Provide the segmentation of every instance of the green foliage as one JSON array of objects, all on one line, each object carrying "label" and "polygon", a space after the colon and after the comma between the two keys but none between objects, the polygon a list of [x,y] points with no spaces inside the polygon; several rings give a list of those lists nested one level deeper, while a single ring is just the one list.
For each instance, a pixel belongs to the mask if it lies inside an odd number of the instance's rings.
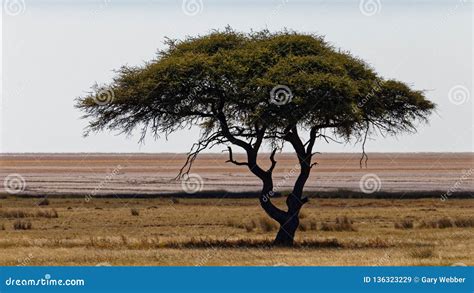
[{"label": "green foliage", "polygon": [[[392,134],[404,131],[415,131],[416,120],[425,121],[434,107],[425,97],[423,92],[413,90],[402,82],[380,78],[365,62],[332,47],[319,36],[288,31],[272,33],[267,30],[245,34],[227,28],[222,31],[215,31],[205,36],[189,37],[183,40],[166,40],[167,49],[159,52],[156,59],[140,67],[121,67],[111,84],[101,87],[95,86],[89,95],[78,99],[77,105],[90,120],[89,131],[108,129],[129,133],[140,126],[144,133],[150,129],[156,135],[167,134],[191,125],[200,125],[204,130],[203,138],[213,143],[233,142],[222,132],[225,127],[235,138],[249,139],[257,137],[259,132],[264,131],[264,138],[276,142],[282,142],[286,131],[294,127],[307,130],[329,128],[336,137],[360,139],[370,129]],[[279,85],[287,86],[292,92],[292,101],[281,105],[272,103],[270,95],[273,88]],[[105,91],[113,94],[107,103],[97,103],[98,98]]]}]

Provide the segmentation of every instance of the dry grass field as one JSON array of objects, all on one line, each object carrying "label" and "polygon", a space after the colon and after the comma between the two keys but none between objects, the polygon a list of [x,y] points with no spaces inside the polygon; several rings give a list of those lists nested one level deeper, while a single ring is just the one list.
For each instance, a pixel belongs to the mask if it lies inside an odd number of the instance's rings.
[{"label": "dry grass field", "polygon": [[[473,216],[474,204],[472,200],[451,200],[443,202],[438,199],[400,200],[365,199],[312,199],[304,209],[301,228],[297,234],[298,248],[268,248],[269,241],[274,237],[276,225],[265,217],[258,204],[256,199],[181,199],[177,200],[161,199],[96,199],[86,202],[82,199],[51,198],[48,205],[37,206],[38,200],[9,197],[0,201],[0,265],[226,265],[361,265],[374,266],[397,265],[450,265],[457,264],[474,265],[474,220]],[[283,200],[278,198],[277,203],[281,205]]]},{"label": "dry grass field", "polygon": [[[319,164],[314,170],[305,189],[313,194],[360,192],[360,182],[365,174],[375,174],[381,179],[377,190],[394,194],[393,199],[346,199],[312,198],[303,209],[300,229],[297,233],[297,246],[293,248],[278,248],[268,246],[276,233],[277,225],[265,216],[256,198],[230,198],[227,192],[238,195],[245,191],[258,191],[261,185],[246,169],[224,163],[227,155],[203,155],[196,163],[192,171],[202,178],[202,192],[212,191],[223,198],[188,198],[158,197],[164,194],[183,193],[182,184],[171,180],[177,173],[184,160],[184,155],[164,154],[68,154],[50,155],[40,154],[0,154],[0,180],[9,183],[7,177],[14,174],[20,189],[14,196],[7,189],[0,191],[0,265],[258,265],[361,265],[374,266],[397,265],[474,265],[474,201],[472,197],[474,186],[472,171],[474,154],[470,153],[384,154],[370,154],[368,169],[359,167],[359,154],[325,154],[317,156]],[[278,154],[275,172],[275,184],[282,192],[290,189],[295,179],[295,157],[289,154]],[[440,196],[449,191],[464,192],[466,199],[448,198],[442,201]],[[421,191],[433,197],[422,199],[408,199],[406,194],[413,191]],[[284,197],[274,199],[277,205],[284,207]],[[261,156],[262,164],[268,163],[268,158]]]}]

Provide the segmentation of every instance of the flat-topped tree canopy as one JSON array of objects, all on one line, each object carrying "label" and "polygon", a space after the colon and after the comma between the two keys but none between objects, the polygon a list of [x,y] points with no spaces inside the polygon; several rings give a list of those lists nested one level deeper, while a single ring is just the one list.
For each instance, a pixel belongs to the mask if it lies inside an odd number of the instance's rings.
[{"label": "flat-topped tree canopy", "polygon": [[[293,193],[296,198],[301,199],[301,193],[311,166],[312,149],[316,138],[330,135],[340,139],[365,139],[369,131],[377,129],[384,134],[395,134],[406,131],[414,131],[416,121],[426,121],[434,106],[421,91],[414,90],[402,82],[382,79],[366,63],[347,52],[335,49],[320,36],[285,30],[277,32],[263,31],[243,33],[227,28],[221,31],[214,31],[204,36],[188,37],[182,40],[166,40],[167,47],[158,53],[156,59],[137,67],[123,66],[109,85],[95,86],[90,94],[78,99],[77,107],[85,112],[85,118],[90,119],[89,131],[108,129],[129,133],[139,127],[142,131],[142,139],[149,130],[155,135],[167,134],[196,124],[203,129],[201,139],[193,146],[185,166],[188,171],[198,152],[217,144],[234,144],[243,148],[249,157],[247,162],[237,162],[230,156],[230,162],[248,166],[253,173],[264,181],[265,189],[269,189],[268,179],[276,163],[274,159],[275,151],[288,141],[295,149],[302,168]],[[271,158],[272,166],[269,170],[263,170],[256,164],[256,157],[263,141],[269,141],[274,148]],[[271,210],[271,203],[261,201],[262,205],[270,216],[281,223],[284,219],[283,214]],[[308,131],[310,137],[304,143],[297,131],[302,129]],[[288,203],[288,212],[299,211],[301,205]]]},{"label": "flat-topped tree canopy", "polygon": [[[423,92],[413,90],[402,82],[382,79],[364,62],[347,53],[334,49],[319,36],[288,31],[276,32],[263,31],[246,34],[227,29],[223,31],[216,31],[204,36],[189,37],[181,41],[167,39],[168,48],[159,52],[157,58],[140,67],[122,67],[111,84],[96,88],[89,96],[79,99],[77,106],[86,112],[86,117],[91,118],[90,130],[101,130],[105,128],[129,132],[138,126],[150,126],[154,134],[169,133],[190,124],[198,124],[212,132],[220,127],[216,115],[223,114],[235,135],[249,138],[255,136],[255,124],[266,128],[267,138],[280,138],[286,128],[295,125],[308,129],[315,127],[321,128],[330,127],[338,134],[347,138],[361,133],[357,130],[366,128],[367,122],[388,132],[394,132],[412,130],[416,119],[425,120],[433,108],[434,104],[425,99]],[[269,93],[278,85],[284,85],[291,91],[292,99],[283,105],[273,104]],[[97,97],[105,92],[114,96],[106,103],[97,103]]]}]

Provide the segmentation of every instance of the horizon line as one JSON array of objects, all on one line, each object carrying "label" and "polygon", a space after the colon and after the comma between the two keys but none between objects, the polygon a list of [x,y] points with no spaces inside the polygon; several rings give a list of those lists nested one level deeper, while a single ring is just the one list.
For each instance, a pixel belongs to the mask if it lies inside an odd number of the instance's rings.
[{"label": "horizon line", "polygon": [[[141,155],[153,155],[160,154],[187,155],[187,152],[0,152],[0,156],[3,155],[26,155],[33,154],[56,155],[85,154],[112,155],[119,155],[124,154],[128,155],[132,154]],[[405,152],[389,151],[385,152],[383,151],[379,151],[365,152],[368,154],[444,154],[474,154],[474,150],[472,151],[421,151]],[[318,154],[360,154],[363,152],[339,152],[335,151],[333,152],[322,152]],[[224,155],[228,153],[224,151],[225,152],[205,152],[199,154],[201,155]],[[276,153],[279,154],[293,154],[296,152],[286,151],[285,152]],[[269,151],[264,151],[259,154],[267,154],[272,153]],[[245,154],[245,152],[239,152],[233,151],[233,153],[238,154]]]}]

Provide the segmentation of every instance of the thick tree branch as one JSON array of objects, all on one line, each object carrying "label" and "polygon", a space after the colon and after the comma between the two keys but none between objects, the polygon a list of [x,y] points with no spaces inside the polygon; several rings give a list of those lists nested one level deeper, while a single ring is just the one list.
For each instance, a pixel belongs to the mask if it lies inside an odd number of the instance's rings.
[{"label": "thick tree branch", "polygon": [[[247,166],[251,172],[262,180],[263,184],[263,189],[259,199],[260,203],[262,207],[268,215],[277,221],[282,225],[287,219],[287,213],[277,207],[272,203],[270,198],[273,194],[273,182],[271,174],[264,171],[257,163],[257,157],[258,149],[257,147],[253,147],[248,143],[237,138],[229,131],[229,127],[225,116],[222,112],[223,103],[219,107],[219,111],[216,116],[220,123],[222,134],[232,143],[243,148],[247,153]],[[258,136],[256,145],[259,147],[262,142],[258,143]],[[263,140],[264,131],[261,131],[262,138]]]},{"label": "thick tree branch", "polygon": [[308,155],[312,154],[312,150],[315,142],[318,129],[316,127],[312,127],[310,131],[310,137],[307,144],[306,153]]},{"label": "thick tree branch", "polygon": [[250,144],[242,140],[237,138],[233,135],[231,134],[225,115],[221,112],[220,112],[215,116],[218,118],[222,130],[222,134],[232,143],[245,149],[248,153],[252,148]]},{"label": "thick tree branch", "polygon": [[274,149],[271,154],[270,157],[271,165],[269,169],[267,171],[268,173],[272,173],[276,165],[277,161],[274,159],[277,149]]},{"label": "thick tree branch", "polygon": [[256,134],[256,141],[253,147],[255,151],[258,151],[263,141],[265,135],[266,127],[259,128],[257,124],[255,124]]},{"label": "thick tree branch", "polygon": [[301,166],[304,167],[306,155],[306,151],[302,142],[298,134],[296,126],[292,126],[290,131],[287,132],[284,138],[287,141],[292,145],[296,153]]},{"label": "thick tree branch", "polygon": [[232,148],[229,146],[228,145],[229,159],[225,162],[230,162],[236,165],[243,166],[241,165],[249,166],[248,162],[238,162],[233,159],[233,155]]}]

